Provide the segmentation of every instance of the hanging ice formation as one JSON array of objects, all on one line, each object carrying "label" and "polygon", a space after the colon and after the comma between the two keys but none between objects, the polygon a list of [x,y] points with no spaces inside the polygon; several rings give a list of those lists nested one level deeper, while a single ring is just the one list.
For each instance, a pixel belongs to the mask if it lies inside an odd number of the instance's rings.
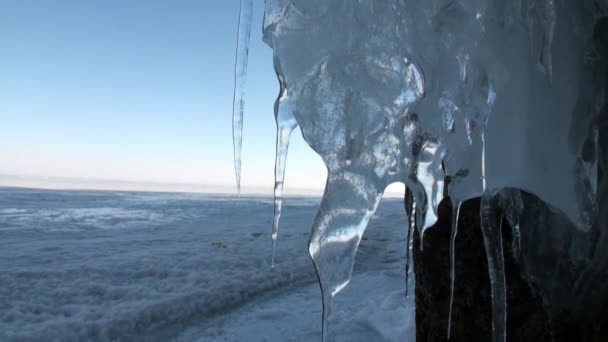
[{"label": "hanging ice formation", "polygon": [[[276,148],[275,171],[274,200],[274,213],[272,231],[272,268],[275,264],[276,242],[279,227],[279,223],[282,207],[282,197],[284,178],[290,138],[292,132],[297,126],[297,122],[295,118],[289,101],[290,101],[284,81],[283,81],[281,73],[277,71],[277,76],[279,81],[280,91],[274,107],[276,126]],[[275,59],[275,69],[279,70],[280,66]]]},{"label": "hanging ice formation", "polygon": [[[264,40],[274,51],[274,65],[281,88],[275,107],[277,138],[275,213],[272,238],[276,239],[281,207],[282,187],[290,132],[298,125],[307,144],[321,156],[329,172],[321,204],[313,223],[309,247],[323,293],[323,339],[327,339],[327,323],[333,297],[350,282],[357,247],[387,185],[402,181],[413,195],[412,217],[421,234],[436,222],[446,175],[451,179],[447,190],[454,208],[451,244],[456,240],[459,203],[473,197],[482,197],[481,218],[492,292],[493,342],[506,341],[506,291],[500,224],[503,213],[514,230],[514,248],[518,253],[519,219],[523,209],[519,189],[533,193],[567,217],[582,230],[587,230],[594,215],[597,157],[582,156],[583,145],[597,144],[597,137],[590,133],[595,112],[589,108],[601,108],[596,99],[579,92],[575,86],[591,72],[583,51],[591,27],[582,18],[591,1],[555,3],[551,0],[438,0],[416,1],[390,0],[265,0]],[[237,93],[242,95],[248,34],[239,32],[239,50],[237,56]],[[235,153],[238,161],[242,118],[235,116]],[[246,18],[251,1],[243,1],[240,24],[249,23]],[[450,276],[453,290],[455,250],[452,246]],[[237,161],[237,180],[241,166]]]},{"label": "hanging ice formation", "polygon": [[242,139],[243,121],[245,101],[245,92],[251,29],[251,25],[253,10],[253,0],[241,0],[237,36],[237,45],[234,78],[233,115],[233,141],[234,163],[236,178],[237,190],[240,195],[241,189],[241,165]]},{"label": "hanging ice formation", "polygon": [[406,285],[405,293],[406,299],[409,295],[410,277],[412,271],[411,262],[413,255],[413,230],[415,226],[414,218],[415,216],[415,203],[413,197],[408,189],[405,189],[404,204],[405,210],[407,214],[408,218],[408,223],[407,227],[408,229],[406,243],[406,261],[405,270],[406,274],[405,279],[405,287]]},{"label": "hanging ice formation", "polygon": [[451,335],[451,331],[452,313],[454,294],[455,280],[455,241],[457,236],[458,230],[458,224],[460,211],[462,202],[458,202],[455,206],[453,203],[452,215],[451,218],[452,222],[451,224],[450,247],[449,251],[450,253],[450,297],[449,301],[448,322],[447,335],[449,340]]}]

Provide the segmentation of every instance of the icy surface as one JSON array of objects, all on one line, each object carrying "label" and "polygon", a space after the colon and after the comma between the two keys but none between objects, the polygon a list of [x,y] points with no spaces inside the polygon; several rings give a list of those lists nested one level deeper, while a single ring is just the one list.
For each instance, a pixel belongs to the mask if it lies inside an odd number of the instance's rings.
[{"label": "icy surface", "polygon": [[[586,61],[586,45],[592,29],[591,1],[556,3],[552,0],[504,1],[494,0],[424,1],[373,0],[265,0],[264,40],[274,50],[274,64],[282,90],[274,112],[277,119],[277,178],[273,242],[276,238],[281,207],[280,197],[289,132],[298,125],[306,141],[322,158],[329,172],[325,193],[313,224],[309,247],[321,285],[324,307],[323,327],[326,332],[334,296],[350,282],[357,247],[385,189],[392,182],[404,182],[413,195],[412,216],[421,234],[436,222],[437,206],[443,197],[445,177],[450,176],[449,196],[455,204],[480,195],[483,199],[482,221],[493,295],[494,340],[504,342],[506,314],[504,268],[497,211],[504,210],[518,240],[520,210],[517,194],[520,189],[533,193],[564,214],[582,231],[588,230],[594,218],[597,182],[597,156],[583,150],[597,147],[597,128],[592,120],[602,106],[602,101],[584,81],[590,79],[592,65]],[[281,113],[289,120],[288,129],[281,128]],[[518,189],[511,194],[504,189]]]},{"label": "icy surface", "polygon": [[[319,205],[319,198],[286,198],[283,222],[289,229],[278,248],[277,267],[271,272],[267,235],[274,200],[270,197],[234,197],[176,194],[108,192],[76,192],[0,189],[0,341],[83,341],[87,340],[280,342],[287,341],[319,341],[321,308],[314,268],[306,252],[310,218]],[[409,341],[413,336],[413,302],[403,295],[405,223],[401,201],[385,200],[371,223],[360,250],[362,260],[356,267],[352,286],[336,302],[335,332],[339,341]]]}]

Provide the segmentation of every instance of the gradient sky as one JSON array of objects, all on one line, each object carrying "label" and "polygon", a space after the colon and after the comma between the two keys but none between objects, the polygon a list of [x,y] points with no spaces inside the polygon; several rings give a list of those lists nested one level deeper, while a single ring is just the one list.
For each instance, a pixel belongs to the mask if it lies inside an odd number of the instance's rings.
[{"label": "gradient sky", "polygon": [[[0,2],[0,39],[2,46],[0,57],[0,175],[83,178],[154,182],[191,183],[234,186],[232,153],[231,121],[235,43],[239,4],[239,0],[162,0],[53,0],[21,0]],[[275,128],[272,110],[277,91],[277,84],[272,67],[271,50],[261,41],[262,1],[256,1],[251,47],[244,135],[243,186],[272,187],[274,158]],[[326,171],[320,159],[303,141],[298,130],[294,135],[292,149],[288,161],[286,187],[323,188]]]}]

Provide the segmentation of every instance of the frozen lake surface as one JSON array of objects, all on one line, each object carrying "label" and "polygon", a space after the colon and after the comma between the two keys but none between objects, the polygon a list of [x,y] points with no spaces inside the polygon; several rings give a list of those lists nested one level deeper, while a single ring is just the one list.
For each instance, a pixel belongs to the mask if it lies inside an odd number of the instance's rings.
[{"label": "frozen lake surface", "polygon": [[[270,270],[271,244],[272,198],[217,196],[193,194],[33,190],[0,188],[0,341],[104,341],[108,340],[151,341],[320,341],[321,317],[321,295],[307,249],[310,226],[320,198],[285,198],[277,251],[277,268]],[[357,255],[354,278],[350,284],[336,299],[330,329],[337,341],[414,341],[413,300],[404,298],[406,222],[402,201],[385,199],[371,222]]]}]

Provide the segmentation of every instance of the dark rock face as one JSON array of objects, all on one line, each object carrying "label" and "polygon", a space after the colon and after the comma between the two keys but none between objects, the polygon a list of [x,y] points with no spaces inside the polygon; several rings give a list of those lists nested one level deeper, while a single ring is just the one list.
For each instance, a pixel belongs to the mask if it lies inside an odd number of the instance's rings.
[{"label": "dark rock face", "polygon": [[[608,109],[606,105],[593,120],[591,129],[597,129],[599,139],[596,148],[590,147],[586,157],[598,159],[598,218],[590,231],[582,232],[571,226],[565,218],[547,206],[538,197],[523,193],[524,207],[521,224],[521,255],[517,258],[513,255],[511,245],[511,230],[507,221],[503,219],[502,226],[507,288],[507,341],[608,342],[608,176]],[[480,224],[480,199],[466,201],[461,208],[458,235],[456,241],[456,272],[451,341],[491,341],[490,287],[486,256]],[[417,340],[423,342],[447,341],[447,325],[450,289],[449,268],[449,251],[451,223],[451,205],[449,200],[444,200],[439,207],[439,221],[426,231],[422,251],[419,234],[415,233],[413,257],[416,280],[416,306]],[[608,96],[608,17],[598,9],[603,7],[596,3],[596,15],[592,41],[595,57],[593,78],[585,81],[593,83],[597,93],[591,96]],[[406,205],[409,199],[406,194]]]},{"label": "dark rock face", "polygon": [[[535,204],[536,199],[529,195],[524,196],[529,208],[525,216],[530,218],[522,223],[522,256],[516,260],[511,250],[511,231],[506,220],[502,222],[508,292],[507,305],[508,341],[563,341],[592,342],[608,341],[608,309],[606,279],[602,277],[595,277],[594,288],[604,295],[594,296],[596,303],[586,303],[585,308],[575,305],[576,299],[584,297],[577,293],[575,284],[590,259],[574,259],[568,255],[572,250],[590,248],[591,233],[575,233],[569,228],[555,229],[556,236],[545,244],[534,243],[542,240],[541,231],[551,228],[548,221],[539,222],[540,218],[548,217],[547,209]],[[456,277],[452,323],[451,339],[447,339],[448,314],[450,289],[449,270],[449,252],[451,213],[450,201],[443,201],[439,208],[439,221],[425,233],[423,249],[420,249],[420,236],[415,232],[414,241],[414,268],[416,276],[416,306],[417,340],[426,342],[447,341],[491,341],[490,285],[479,215],[480,199],[474,199],[464,203],[461,209],[458,234],[456,242]],[[562,242],[558,246],[554,242],[558,239]],[[571,298],[562,298],[558,296],[571,296]]]}]

